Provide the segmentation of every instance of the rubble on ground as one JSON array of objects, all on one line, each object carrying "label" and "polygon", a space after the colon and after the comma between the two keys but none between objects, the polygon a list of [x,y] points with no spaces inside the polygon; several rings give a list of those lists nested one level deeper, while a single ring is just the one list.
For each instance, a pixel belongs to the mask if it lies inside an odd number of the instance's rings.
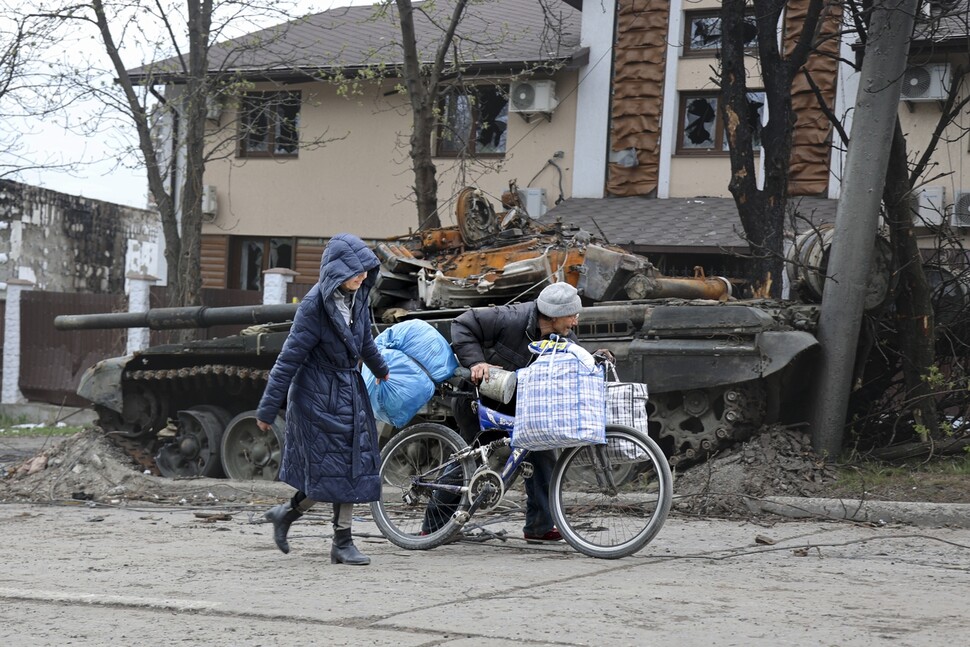
[{"label": "rubble on ground", "polygon": [[836,479],[835,471],[812,451],[810,434],[776,425],[766,427],[746,441],[717,453],[707,461],[677,473],[674,485],[674,509],[687,514],[706,515],[732,515],[749,513],[748,500],[771,496],[824,496],[825,486]]},{"label": "rubble on ground", "polygon": [[[71,436],[13,467],[0,482],[0,501],[33,501],[38,502],[72,500],[119,504],[128,501],[149,501],[159,503],[199,505],[221,503],[273,502],[286,496],[289,488],[282,483],[265,481],[247,482],[205,478],[175,479],[157,477],[143,472],[128,456],[105,437],[103,431],[95,427]],[[811,451],[809,434],[775,425],[767,428],[747,441],[719,453],[707,461],[676,473],[674,506],[677,511],[688,514],[713,515],[747,514],[746,499],[776,495],[793,496],[818,496],[834,478],[834,473]]]},{"label": "rubble on ground", "polygon": [[290,489],[283,483],[264,481],[244,482],[208,478],[174,479],[158,477],[142,472],[127,454],[108,440],[100,428],[94,427],[75,434],[12,467],[0,481],[0,502],[88,501],[113,504],[122,504],[129,501],[147,501],[161,503],[203,505],[221,503],[261,503],[274,502],[287,496]]}]

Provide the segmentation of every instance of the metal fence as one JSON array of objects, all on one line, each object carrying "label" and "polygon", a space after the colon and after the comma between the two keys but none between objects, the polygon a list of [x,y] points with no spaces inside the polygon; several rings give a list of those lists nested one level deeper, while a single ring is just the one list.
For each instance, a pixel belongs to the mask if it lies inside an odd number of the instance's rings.
[{"label": "metal fence", "polygon": [[[86,369],[103,359],[124,355],[126,351],[127,329],[60,331],[53,326],[55,316],[67,314],[95,314],[127,311],[126,297],[116,295],[26,291],[21,294],[21,340],[19,385],[21,393],[29,400],[68,406],[88,406],[88,402],[76,395],[79,379]],[[253,305],[262,303],[262,294],[257,291],[214,289],[203,289],[202,296],[204,305],[211,307]],[[194,339],[209,339],[237,334],[246,326],[236,325],[194,330],[187,333]],[[180,341],[182,330],[151,331],[151,345]],[[167,288],[153,287],[150,294],[151,307],[167,307]],[[4,328],[0,324],[0,348]],[[0,301],[0,315],[5,304]]]}]

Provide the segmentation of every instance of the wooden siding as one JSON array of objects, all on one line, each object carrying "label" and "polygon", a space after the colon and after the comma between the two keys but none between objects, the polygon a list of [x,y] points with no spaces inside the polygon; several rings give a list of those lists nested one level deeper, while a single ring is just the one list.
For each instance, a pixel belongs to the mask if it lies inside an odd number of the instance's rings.
[{"label": "wooden siding", "polygon": [[[827,4],[823,10],[825,14],[815,50],[793,81],[791,92],[792,109],[796,119],[793,134],[789,183],[789,193],[793,196],[827,196],[829,186],[832,126],[824,111],[820,108],[815,91],[805,77],[805,72],[810,75],[814,83],[818,87],[829,110],[833,110],[838,71],[839,35],[841,24],[841,7],[837,4]],[[809,5],[809,0],[795,0],[788,4],[785,19],[785,56],[790,54],[800,34]]]},{"label": "wooden siding", "polygon": [[607,193],[614,196],[645,196],[656,191],[659,172],[660,132],[669,12],[669,2],[662,0],[620,0],[618,7],[610,135],[610,151],[617,152],[631,148],[636,150],[638,166],[624,167],[614,163],[608,164]]},{"label": "wooden siding", "polygon": [[229,237],[224,235],[202,235],[200,265],[203,288],[227,288]]}]

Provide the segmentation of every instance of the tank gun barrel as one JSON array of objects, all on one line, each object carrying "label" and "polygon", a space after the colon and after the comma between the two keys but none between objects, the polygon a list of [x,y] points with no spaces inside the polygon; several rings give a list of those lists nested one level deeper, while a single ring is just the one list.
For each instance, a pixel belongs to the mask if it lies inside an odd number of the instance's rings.
[{"label": "tank gun barrel", "polygon": [[143,312],[82,315],[61,315],[56,317],[54,321],[55,328],[59,330],[74,330],[148,328],[156,330],[202,328],[220,325],[262,324],[283,322],[292,320],[299,304],[274,304],[264,305],[218,307],[195,306],[166,308],[156,308]]}]

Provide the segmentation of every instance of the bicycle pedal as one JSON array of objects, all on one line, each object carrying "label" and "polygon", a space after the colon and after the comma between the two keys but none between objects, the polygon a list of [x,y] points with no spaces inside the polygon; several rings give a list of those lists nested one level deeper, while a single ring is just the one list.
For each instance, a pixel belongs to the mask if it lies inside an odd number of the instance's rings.
[{"label": "bicycle pedal", "polygon": [[527,479],[532,477],[534,473],[534,467],[531,463],[527,462],[523,462],[520,466],[520,471],[522,478]]}]

